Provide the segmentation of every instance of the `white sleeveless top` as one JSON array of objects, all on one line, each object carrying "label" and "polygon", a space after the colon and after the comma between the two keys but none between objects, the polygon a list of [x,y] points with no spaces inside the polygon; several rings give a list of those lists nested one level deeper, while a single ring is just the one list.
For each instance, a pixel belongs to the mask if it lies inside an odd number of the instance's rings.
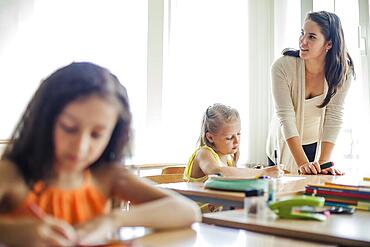
[{"label": "white sleeveless top", "polygon": [[302,145],[305,145],[314,143],[319,141],[320,137],[320,122],[322,114],[323,114],[324,108],[320,108],[316,107],[319,106],[322,102],[324,98],[324,94],[320,95],[310,99],[305,99],[304,102],[304,118],[302,138]]}]

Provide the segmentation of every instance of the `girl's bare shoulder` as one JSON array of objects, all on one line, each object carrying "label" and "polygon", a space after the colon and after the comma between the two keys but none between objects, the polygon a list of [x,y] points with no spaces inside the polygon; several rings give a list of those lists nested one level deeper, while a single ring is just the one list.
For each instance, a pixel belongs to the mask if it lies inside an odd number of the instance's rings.
[{"label": "girl's bare shoulder", "polygon": [[22,177],[19,171],[16,166],[13,162],[9,160],[3,159],[4,160],[0,160],[0,183],[3,182],[9,182],[23,181]]},{"label": "girl's bare shoulder", "polygon": [[105,165],[107,166],[102,166],[93,171],[94,176],[97,178],[110,180],[113,179],[118,176],[126,176],[128,177],[132,175],[132,171],[131,173],[122,163],[114,163],[110,164]]},{"label": "girl's bare shoulder", "polygon": [[211,150],[208,149],[210,148],[201,148],[198,152],[196,156],[196,160],[214,160],[214,155]]},{"label": "girl's bare shoulder", "polygon": [[102,166],[92,171],[93,178],[100,184],[104,184],[106,186],[111,187],[115,181],[120,180],[124,180],[128,181],[134,179],[135,179],[135,175],[122,164],[120,163],[115,163],[113,164],[109,164],[105,166]]},{"label": "girl's bare shoulder", "polygon": [[1,202],[3,198],[7,196],[13,198],[22,198],[25,193],[27,193],[28,189],[28,188],[22,176],[14,163],[8,160],[0,160],[0,200]]}]

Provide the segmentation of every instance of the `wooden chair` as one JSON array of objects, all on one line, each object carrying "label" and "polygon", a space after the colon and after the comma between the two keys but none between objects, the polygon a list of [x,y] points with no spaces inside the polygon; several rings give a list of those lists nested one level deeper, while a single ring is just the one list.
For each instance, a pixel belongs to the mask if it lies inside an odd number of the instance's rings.
[{"label": "wooden chair", "polygon": [[163,168],[162,169],[162,173],[161,173],[162,175],[167,174],[183,174],[185,169],[185,166],[183,165],[179,165],[175,166],[167,166]]},{"label": "wooden chair", "polygon": [[184,174],[163,174],[159,175],[145,176],[144,178],[148,179],[158,184],[170,183],[183,182],[184,182],[183,175]]},{"label": "wooden chair", "polygon": [[[131,169],[135,171],[138,176],[140,176],[140,171],[143,170],[162,169],[166,168],[167,167],[181,167],[181,166],[185,167],[185,165],[177,163],[145,163],[141,164],[126,164],[125,166],[129,169]],[[168,174],[173,174],[174,173],[170,173]],[[169,173],[165,173],[167,174]]]}]

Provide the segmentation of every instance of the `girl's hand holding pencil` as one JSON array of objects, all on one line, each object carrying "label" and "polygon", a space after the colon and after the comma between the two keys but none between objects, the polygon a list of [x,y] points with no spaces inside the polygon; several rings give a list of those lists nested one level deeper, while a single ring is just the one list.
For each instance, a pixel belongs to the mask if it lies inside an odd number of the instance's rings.
[{"label": "girl's hand holding pencil", "polygon": [[268,175],[269,176],[278,178],[284,175],[284,171],[279,167],[281,166],[278,166],[274,165],[276,166],[271,166],[263,168],[262,170],[264,173],[264,175]]},{"label": "girl's hand holding pencil", "polygon": [[77,234],[73,227],[64,221],[55,218],[46,214],[35,204],[30,204],[29,209],[32,213],[39,220],[35,221],[30,221],[25,224],[22,229],[22,233],[30,236],[25,236],[28,246],[73,246],[77,245]]},{"label": "girl's hand holding pencil", "polygon": [[130,242],[122,242],[117,234],[117,227],[114,225],[117,225],[117,215],[125,214],[119,210],[112,214],[108,215],[104,215],[96,218],[83,224],[77,225],[76,228],[79,238],[79,246],[83,247],[92,246],[96,247],[97,246],[110,246],[114,247],[118,246],[123,247],[131,246]]}]

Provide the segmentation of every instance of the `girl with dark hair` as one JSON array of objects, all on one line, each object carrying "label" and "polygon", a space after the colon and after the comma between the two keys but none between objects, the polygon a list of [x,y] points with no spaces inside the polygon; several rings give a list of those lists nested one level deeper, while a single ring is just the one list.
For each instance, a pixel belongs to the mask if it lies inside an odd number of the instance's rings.
[{"label": "girl with dark hair", "polygon": [[271,70],[272,90],[276,116],[272,122],[267,143],[267,153],[271,166],[275,161],[274,152],[279,154],[278,162],[285,165],[286,169],[293,173],[314,174],[343,174],[335,166],[321,170],[320,164],[330,161],[335,142],[341,126],[343,117],[343,106],[345,97],[350,86],[351,79],[354,75],[354,68],[352,60],[346,49],[343,32],[340,20],[336,14],[324,11],[308,13],[305,20],[299,40],[299,50],[287,49],[283,51],[283,56],[273,63]]},{"label": "girl with dark hair", "polygon": [[[7,245],[48,246],[73,246],[79,244],[87,244],[103,240],[120,226],[145,226],[159,228],[186,226],[197,220],[199,211],[196,204],[180,196],[168,193],[153,186],[132,174],[120,164],[129,149],[131,115],[126,90],[115,76],[106,69],[92,63],[82,62],[71,64],[56,71],[43,81],[30,102],[14,132],[11,143],[6,149],[0,161],[0,242]],[[124,212],[119,209],[110,210],[110,202],[112,198],[129,201],[133,204],[129,211]]]}]

